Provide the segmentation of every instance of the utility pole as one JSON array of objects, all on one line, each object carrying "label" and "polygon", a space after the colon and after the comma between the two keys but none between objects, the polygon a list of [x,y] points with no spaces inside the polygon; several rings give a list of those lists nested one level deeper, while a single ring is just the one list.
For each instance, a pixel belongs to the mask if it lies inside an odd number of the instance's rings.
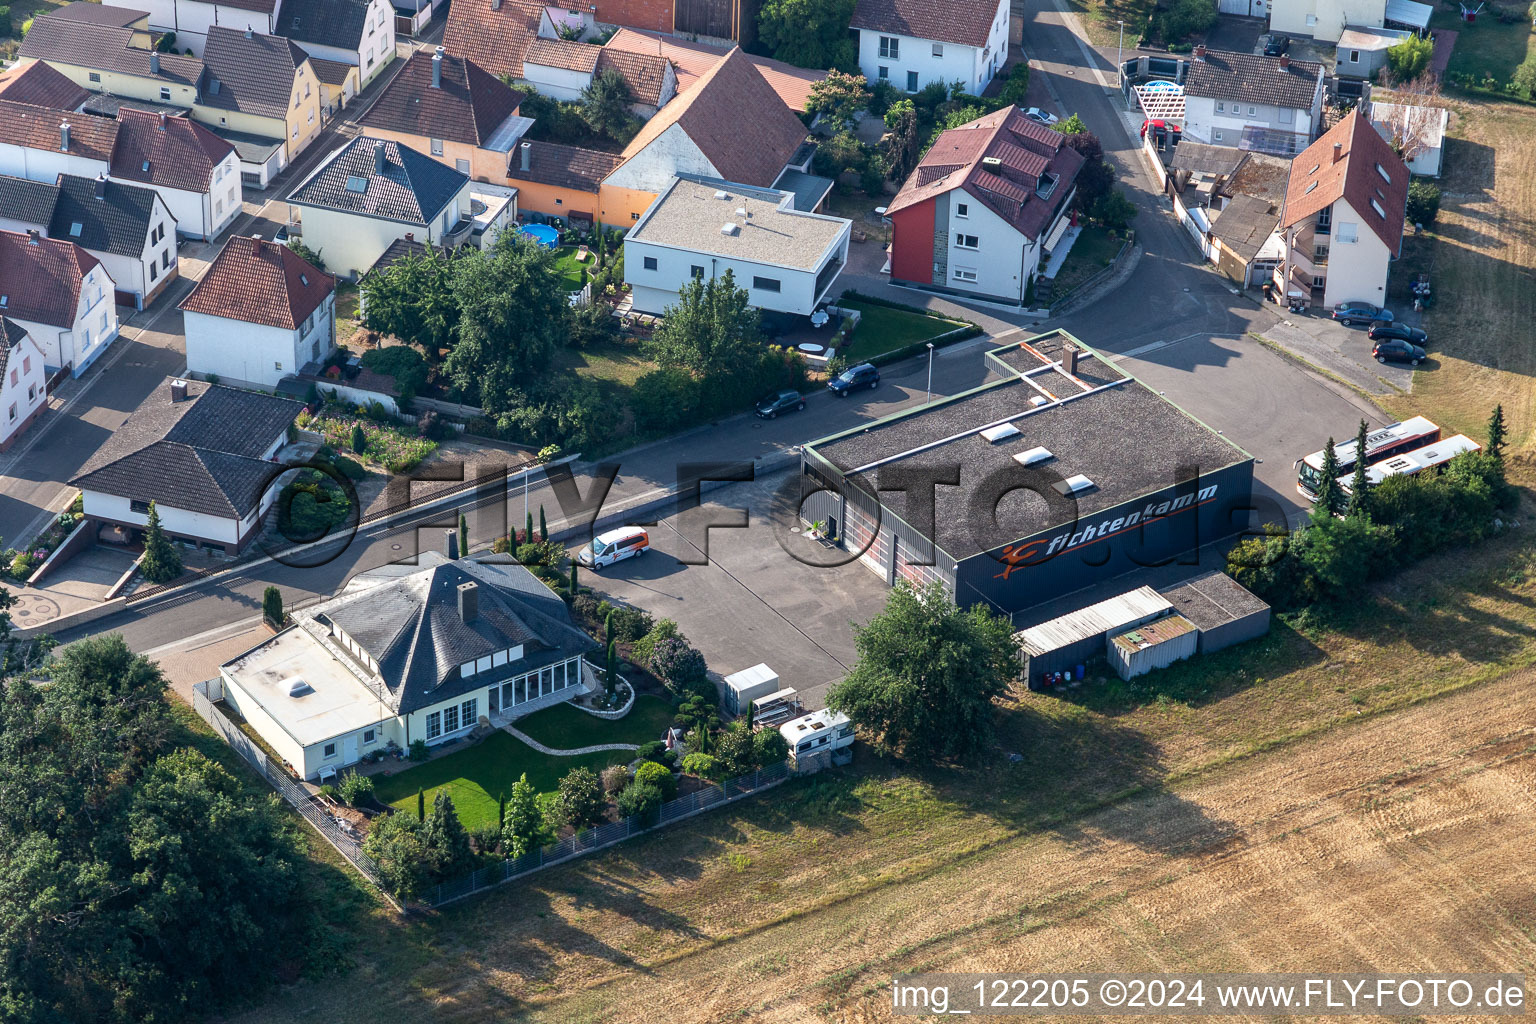
[{"label": "utility pole", "polygon": [[925,404],[931,402],[934,346],[930,341],[927,345],[929,359],[928,360],[928,372],[927,395],[925,399]]},{"label": "utility pole", "polygon": [[1117,74],[1123,77],[1123,73],[1120,69],[1123,63],[1123,40],[1124,20],[1119,20],[1119,42],[1117,48]]}]

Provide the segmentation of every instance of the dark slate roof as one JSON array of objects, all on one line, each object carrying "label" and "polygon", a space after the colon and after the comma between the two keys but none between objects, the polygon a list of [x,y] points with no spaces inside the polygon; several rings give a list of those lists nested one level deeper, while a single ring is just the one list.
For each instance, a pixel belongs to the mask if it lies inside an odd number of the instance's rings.
[{"label": "dark slate roof", "polygon": [[28,333],[25,329],[8,317],[0,317],[0,374],[4,371],[9,350],[19,344]]},{"label": "dark slate roof", "polygon": [[282,467],[260,458],[303,408],[301,402],[189,380],[187,401],[172,402],[169,378],[115,431],[72,480],[70,484],[133,500],[154,501],[183,510],[240,520],[256,509],[262,496]]},{"label": "dark slate roof", "polygon": [[[359,136],[337,151],[292,192],[288,200],[292,205],[318,207],[422,225],[429,224],[469,181],[469,176],[399,143]],[[376,147],[384,148],[384,172],[376,172]],[[364,184],[361,190],[348,189],[350,178]]]},{"label": "dark slate roof", "polygon": [[859,0],[851,20],[851,28],[979,47],[985,46],[1000,5],[994,0]]},{"label": "dark slate roof", "polygon": [[[488,564],[466,559],[450,561],[434,552],[421,557],[436,564],[321,605],[315,611],[316,621],[336,624],[373,658],[388,692],[387,700],[399,714],[406,714],[553,663],[592,651],[596,642],[575,625],[565,604],[525,568],[516,564]],[[463,679],[459,668],[463,663],[522,644],[523,659]],[[472,582],[478,586],[478,615],[465,622],[458,612],[458,586]]]},{"label": "dark slate roof", "polygon": [[1236,195],[1216,218],[1211,227],[1212,234],[1246,260],[1252,260],[1276,229],[1279,219],[1279,204],[1264,199],[1247,195]]},{"label": "dark slate roof", "polygon": [[500,126],[516,112],[525,95],[514,90],[468,59],[444,55],[441,59],[440,87],[432,87],[434,56],[424,51],[414,52],[360,122],[365,131],[370,128],[422,137],[445,139],[479,147],[485,145]]},{"label": "dark slate roof", "polygon": [[209,192],[214,168],[227,157],[233,147],[209,129],[183,116],[172,116],[125,108],[117,113],[118,132],[110,167],[113,176],[147,184],[203,193]]},{"label": "dark slate roof", "polygon": [[148,18],[148,12],[143,10],[135,10],[119,6],[112,6],[90,0],[75,0],[50,13],[51,17],[72,22],[115,27],[128,27]]},{"label": "dark slate roof", "polygon": [[297,44],[284,37],[251,33],[249,37],[242,31],[216,26],[210,28],[203,56],[207,74],[201,92],[202,103],[209,106],[266,117],[285,118],[291,100],[295,75],[308,56]]},{"label": "dark slate roof", "polygon": [[18,69],[14,68],[0,75],[0,96],[13,102],[27,103],[62,110],[77,110],[92,97],[89,92],[43,61],[34,61]]},{"label": "dark slate roof", "polygon": [[359,47],[367,24],[368,5],[365,0],[283,0],[276,26],[279,35],[304,43],[332,46],[339,49],[356,51]]},{"label": "dark slate roof", "polygon": [[[623,162],[623,155],[544,141],[525,142],[512,150],[509,159],[508,179],[544,184],[596,194],[603,180]],[[521,168],[522,145],[528,145],[529,167],[526,171]]]},{"label": "dark slate roof", "polygon": [[394,240],[384,251],[369,269],[369,272],[385,270],[399,262],[408,255],[425,256],[430,252],[441,254],[445,251],[437,246],[427,244],[412,238],[401,237]]},{"label": "dark slate roof", "polygon": [[[48,228],[49,237],[69,240],[89,250],[139,258],[147,242],[158,196],[154,190],[108,180],[61,174],[57,183],[58,197]],[[78,223],[80,231],[73,230]]]},{"label": "dark slate roof", "polygon": [[344,85],[348,77],[357,70],[356,65],[314,57],[311,53],[310,60],[311,68],[317,78],[324,84],[339,87]]},{"label": "dark slate roof", "polygon": [[[1322,69],[1321,64],[1238,52],[1207,50],[1204,55],[1189,62],[1184,87],[1185,95],[1257,104],[1269,104],[1296,109],[1310,109]],[[1288,60],[1288,67],[1281,63]]]},{"label": "dark slate roof", "polygon": [[167,84],[197,85],[203,69],[203,62],[194,57],[159,53],[131,46],[133,29],[61,19],[55,14],[36,17],[19,50],[19,56],[160,81]]},{"label": "dark slate roof", "polygon": [[7,219],[41,227],[49,225],[58,197],[58,188],[55,184],[8,176],[0,176],[0,209]]}]

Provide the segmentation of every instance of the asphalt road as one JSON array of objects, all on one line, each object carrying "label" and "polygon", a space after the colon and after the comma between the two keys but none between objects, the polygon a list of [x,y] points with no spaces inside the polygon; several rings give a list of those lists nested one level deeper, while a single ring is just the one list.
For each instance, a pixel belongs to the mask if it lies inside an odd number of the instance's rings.
[{"label": "asphalt road", "polygon": [[[1209,269],[1163,205],[1117,109],[1120,94],[1108,86],[1112,63],[1080,45],[1051,0],[1027,0],[1024,6],[1028,47],[1063,113],[1077,111],[1098,133],[1127,193],[1141,210],[1135,225],[1144,253],[1128,281],[1085,308],[1039,329],[1058,326],[1071,330],[1190,413],[1230,437],[1260,459],[1256,476],[1277,517],[1300,511],[1291,462],[1319,446],[1328,435],[1351,436],[1360,417],[1381,423],[1381,413],[1352,393],[1273,353],[1246,334],[1273,323],[1274,315],[1232,292],[1227,282]],[[925,401],[929,367],[921,358],[887,368],[880,389],[841,401],[824,393],[809,397],[806,411],[768,422],[740,416],[624,455],[603,507],[610,509],[670,493],[689,464],[750,461]],[[365,531],[324,567],[299,568],[272,562],[257,564],[232,578],[185,589],[172,597],[87,627],[90,631],[121,630],[135,649],[151,649],[184,637],[216,634],[255,617],[264,586],[279,585],[290,606],[334,593],[355,572],[410,555],[416,543],[437,546],[451,513],[431,527]],[[989,376],[983,356],[990,339],[980,339],[937,353],[932,366],[933,393],[944,396],[979,385]],[[523,522],[523,495],[514,484],[505,505],[471,513],[472,532],[481,544]],[[529,510],[544,506],[553,529],[564,524],[559,497],[539,480],[527,489]],[[986,322],[997,332],[1021,317],[986,306]],[[578,466],[576,484],[585,496],[594,482],[591,467]],[[714,552],[729,560],[734,541],[728,534],[716,536]]]}]

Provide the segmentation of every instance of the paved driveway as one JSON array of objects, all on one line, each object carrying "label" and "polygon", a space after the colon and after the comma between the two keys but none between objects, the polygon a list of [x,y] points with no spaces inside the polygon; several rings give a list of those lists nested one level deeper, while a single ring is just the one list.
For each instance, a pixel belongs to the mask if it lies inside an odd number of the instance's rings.
[{"label": "paved driveway", "polygon": [[[855,662],[852,622],[865,622],[884,607],[887,591],[881,578],[857,562],[827,568],[805,563],[812,559],[846,558],[789,530],[798,525],[782,517],[775,528],[776,489],[795,483],[795,470],[747,484],[732,485],[713,493],[699,508],[665,518],[649,529],[653,551],[597,573],[584,572],[585,584],[601,595],[642,608],[656,618],[673,618],[690,641],[705,654],[712,672],[724,675],[764,662],[779,673],[783,686],[796,688],[810,708],[822,707],[828,685],[841,678]],[[749,526],[741,529],[704,529],[705,522],[740,519],[744,508]]]}]

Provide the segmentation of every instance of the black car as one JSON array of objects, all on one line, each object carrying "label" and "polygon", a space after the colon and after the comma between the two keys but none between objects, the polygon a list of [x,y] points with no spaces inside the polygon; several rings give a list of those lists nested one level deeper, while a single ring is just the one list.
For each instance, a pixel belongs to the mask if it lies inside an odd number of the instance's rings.
[{"label": "black car", "polygon": [[1288,36],[1275,34],[1271,36],[1269,41],[1266,45],[1264,51],[1264,56],[1274,57],[1278,57],[1284,54],[1287,50],[1291,41]]},{"label": "black car", "polygon": [[1397,340],[1421,346],[1427,343],[1427,333],[1421,329],[1412,327],[1404,324],[1379,322],[1372,324],[1368,331],[1368,338],[1373,341]]},{"label": "black car", "polygon": [[770,419],[775,418],[779,413],[794,410],[803,410],[806,406],[803,398],[797,391],[787,390],[765,398],[756,403],[755,412],[758,417]]},{"label": "black car", "polygon": [[1378,362],[1406,362],[1416,366],[1427,356],[1424,348],[1396,338],[1376,342],[1372,353]]},{"label": "black car", "polygon": [[827,388],[840,397],[845,397],[852,391],[859,388],[876,388],[879,383],[879,374],[876,367],[869,363],[863,363],[849,368],[828,382]]}]

